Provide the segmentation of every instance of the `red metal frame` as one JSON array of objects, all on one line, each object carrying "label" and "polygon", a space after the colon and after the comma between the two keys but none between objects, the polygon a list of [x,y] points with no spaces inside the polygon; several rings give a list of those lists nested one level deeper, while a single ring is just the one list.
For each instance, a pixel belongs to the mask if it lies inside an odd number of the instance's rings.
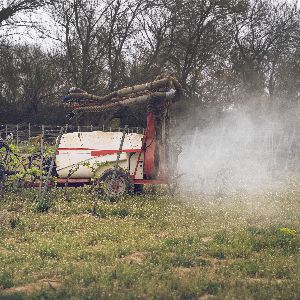
[{"label": "red metal frame", "polygon": [[142,185],[149,184],[167,184],[170,182],[166,179],[155,179],[151,180],[153,179],[148,180],[144,179],[134,179],[133,182],[135,184],[144,184]]},{"label": "red metal frame", "polygon": [[151,178],[154,176],[155,172],[155,159],[156,141],[155,136],[156,138],[155,122],[155,118],[153,112],[149,112],[147,116],[147,125],[145,137],[145,144],[144,165],[144,174],[147,178]]},{"label": "red metal frame", "polygon": [[[91,184],[92,182],[92,180],[90,179],[76,178],[68,178],[70,179],[62,178],[58,178],[57,181],[58,184],[63,184],[67,183],[70,184]],[[143,179],[132,179],[133,184],[169,184],[168,179],[149,179],[151,180]]]},{"label": "red metal frame", "polygon": [[91,179],[87,179],[73,178],[68,178],[70,179],[64,178],[58,178],[57,181],[58,184],[70,183],[71,184],[89,184],[91,183]]}]

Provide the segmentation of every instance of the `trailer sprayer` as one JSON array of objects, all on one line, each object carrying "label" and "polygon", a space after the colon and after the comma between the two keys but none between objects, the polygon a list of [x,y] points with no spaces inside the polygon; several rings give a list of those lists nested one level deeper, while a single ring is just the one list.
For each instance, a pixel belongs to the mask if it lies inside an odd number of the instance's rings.
[{"label": "trailer sprayer", "polygon": [[62,186],[72,186],[96,183],[101,187],[101,192],[106,196],[114,198],[136,191],[141,191],[144,184],[166,184],[171,186],[176,176],[176,163],[179,149],[171,143],[169,134],[170,124],[170,105],[182,96],[182,87],[174,77],[167,77],[157,79],[148,83],[123,88],[103,96],[97,96],[73,87],[63,99],[64,104],[67,108],[69,123],[86,113],[93,113],[101,115],[120,108],[138,105],[147,110],[146,117],[146,127],[142,133],[129,132],[127,125],[118,132],[95,131],[89,132],[67,132],[68,125],[63,126],[57,139],[55,149],[46,169],[46,175],[43,184],[43,193],[47,191],[52,177],[55,173],[57,185]]}]

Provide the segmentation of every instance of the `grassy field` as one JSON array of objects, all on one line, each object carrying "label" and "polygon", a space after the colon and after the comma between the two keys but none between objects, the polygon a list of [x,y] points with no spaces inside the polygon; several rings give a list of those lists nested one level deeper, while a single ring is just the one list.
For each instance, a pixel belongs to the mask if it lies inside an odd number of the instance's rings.
[{"label": "grassy field", "polygon": [[280,192],[255,195],[235,195],[219,198],[204,196],[178,196],[173,198],[163,193],[150,193],[146,196],[129,197],[117,203],[98,202],[96,217],[92,213],[92,197],[87,188],[60,190],[53,191],[49,200],[51,207],[48,213],[37,212],[35,199],[37,191],[33,190],[3,194],[0,199],[0,299],[300,299],[300,187],[293,184]]}]

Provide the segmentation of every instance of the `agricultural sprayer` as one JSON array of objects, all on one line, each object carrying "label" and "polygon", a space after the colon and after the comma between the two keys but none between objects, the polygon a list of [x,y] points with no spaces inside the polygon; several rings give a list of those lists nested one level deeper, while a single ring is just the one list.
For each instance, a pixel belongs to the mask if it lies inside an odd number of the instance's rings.
[{"label": "agricultural sprayer", "polygon": [[97,184],[104,195],[112,198],[121,196],[134,191],[139,192],[145,184],[166,184],[171,186],[176,176],[176,165],[179,148],[171,144],[169,134],[170,119],[169,112],[171,103],[182,95],[182,89],[176,78],[170,77],[157,79],[152,82],[124,88],[103,96],[95,96],[77,88],[72,88],[63,100],[65,105],[69,109],[68,119],[73,120],[86,113],[105,114],[121,107],[138,106],[146,110],[146,127],[142,133],[131,133],[126,126],[117,132],[94,131],[90,132],[77,132],[67,133],[67,124],[62,130],[56,141],[55,153],[49,163],[47,170],[48,175],[45,181],[45,188],[49,183],[49,179],[53,174],[57,174],[57,184],[61,186],[73,186],[89,184]]}]

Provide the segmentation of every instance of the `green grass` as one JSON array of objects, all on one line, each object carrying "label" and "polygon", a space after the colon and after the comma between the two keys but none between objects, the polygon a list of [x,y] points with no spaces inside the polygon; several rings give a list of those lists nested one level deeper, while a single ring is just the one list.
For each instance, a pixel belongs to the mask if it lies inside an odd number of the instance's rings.
[{"label": "green grass", "polygon": [[[48,213],[39,213],[36,208],[36,190],[30,190],[4,194],[0,201],[0,299],[202,299],[279,299],[298,299],[300,294],[300,187],[288,187],[286,191],[256,195],[235,195],[217,200],[212,197],[180,197],[172,198],[162,193],[133,198],[129,197],[117,203],[98,202],[96,217],[91,214],[93,203],[89,188],[54,190],[47,202],[51,204]],[[40,283],[45,281],[56,282],[55,286]]]}]

